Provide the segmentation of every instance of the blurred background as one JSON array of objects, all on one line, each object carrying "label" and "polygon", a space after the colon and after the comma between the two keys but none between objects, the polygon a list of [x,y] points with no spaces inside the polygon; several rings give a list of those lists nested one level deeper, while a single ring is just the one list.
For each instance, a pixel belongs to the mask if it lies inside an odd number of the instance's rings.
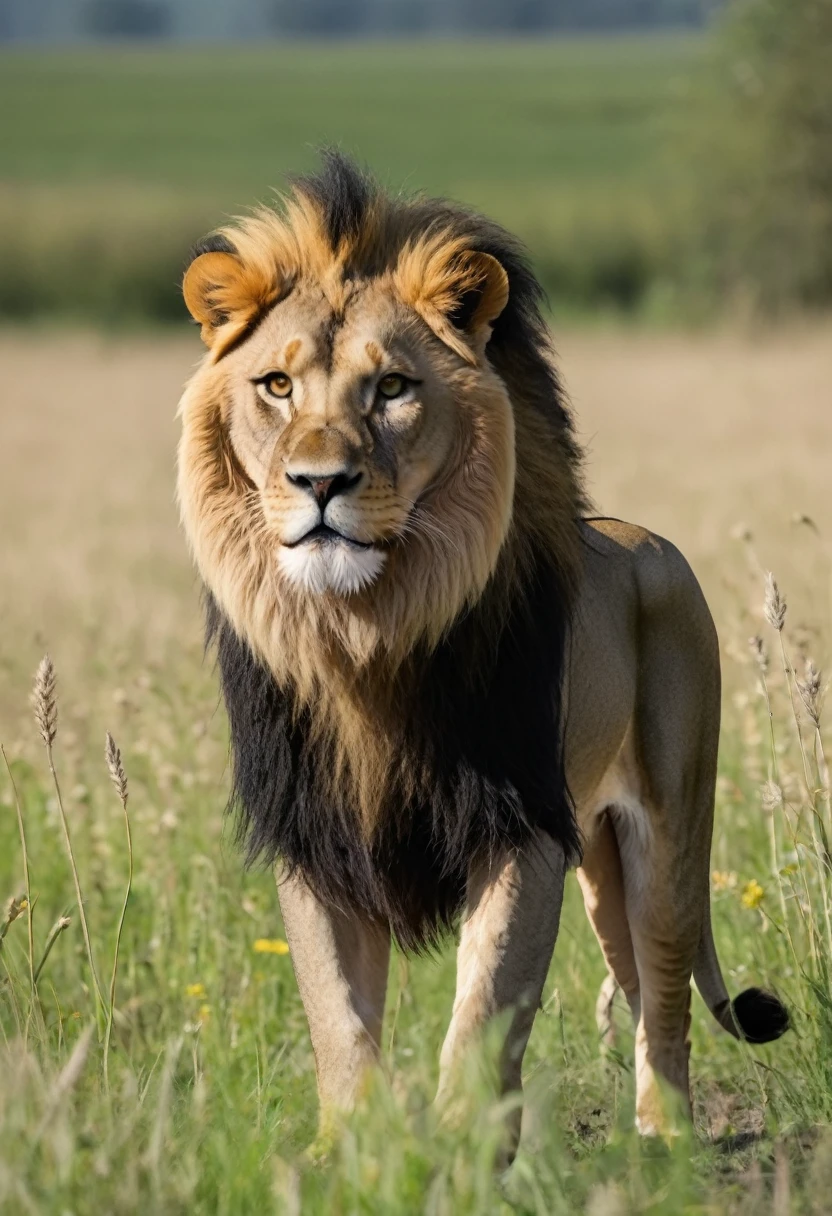
[{"label": "blurred background", "polygon": [[832,293],[832,6],[828,0],[452,0],[43,0],[0,0],[0,224],[14,239],[3,244],[0,315],[12,319],[62,317],[103,325],[182,320],[176,283],[189,242],[233,212],[269,197],[284,172],[309,166],[320,143],[337,143],[366,162],[392,186],[448,193],[492,214],[527,241],[557,314],[700,322],[728,309],[755,313],[824,306]]}]

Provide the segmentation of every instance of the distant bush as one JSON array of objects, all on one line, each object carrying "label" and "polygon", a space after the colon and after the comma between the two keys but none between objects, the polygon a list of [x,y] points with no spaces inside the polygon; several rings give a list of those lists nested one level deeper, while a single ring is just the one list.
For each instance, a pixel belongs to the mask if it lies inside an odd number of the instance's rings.
[{"label": "distant bush", "polygon": [[0,282],[0,318],[20,322],[50,317],[110,327],[150,322],[163,323],[186,318],[179,285],[186,252],[196,239],[217,222],[175,199],[129,188],[123,195],[113,188],[99,195],[89,191],[8,189],[0,192],[0,225],[16,235],[5,251]]},{"label": "distant bush", "polygon": [[690,277],[723,296],[746,302],[753,310],[776,311],[789,307],[826,305],[832,302],[832,0],[734,0],[719,25],[718,42],[692,139],[685,149],[695,179],[693,220],[696,252]]},{"label": "distant bush", "polygon": [[[205,213],[192,196],[108,184],[106,188],[48,187],[0,188],[0,226],[16,235],[5,251],[0,286],[0,318],[19,322],[50,318],[116,328],[145,323],[164,324],[187,319],[179,284],[188,247],[223,220],[223,213]],[[637,313],[649,307],[667,270],[670,242],[668,209],[650,203],[636,190],[608,200],[577,192],[538,199],[532,211],[501,216],[527,244],[539,276],[556,314]]]},{"label": "distant bush", "polygon": [[[0,261],[0,318],[52,317],[108,325],[184,318],[179,282],[183,260],[191,241],[257,200],[268,200],[285,170],[310,166],[315,143],[335,142],[358,155],[391,187],[442,192],[485,211],[526,242],[557,314],[673,311],[685,297],[679,290],[668,305],[669,268],[675,265],[679,225],[669,203],[660,131],[687,101],[678,85],[704,53],[700,39],[675,36],[661,39],[407,40],[320,45],[299,41],[253,47],[125,48],[6,55],[0,73],[0,108],[16,115],[8,129],[0,175],[0,224],[8,235]],[[309,21],[336,7],[336,0],[309,0]],[[207,24],[216,1],[199,6]],[[284,0],[261,0],[275,11]]]}]

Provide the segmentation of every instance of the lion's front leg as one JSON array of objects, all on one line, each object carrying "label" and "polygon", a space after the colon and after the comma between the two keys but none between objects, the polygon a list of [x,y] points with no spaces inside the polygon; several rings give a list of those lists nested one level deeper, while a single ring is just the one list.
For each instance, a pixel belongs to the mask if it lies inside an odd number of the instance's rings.
[{"label": "lion's front leg", "polygon": [[[521,1090],[522,1061],[541,996],[558,931],[566,866],[562,847],[542,834],[523,854],[508,852],[495,860],[475,866],[469,877],[467,899],[459,946],[457,986],[452,1018],[441,1054],[438,1102],[446,1107],[453,1092],[461,1057],[491,1019],[507,1011],[508,1019],[499,1059],[499,1086],[502,1094]],[[518,1105],[509,1126],[508,1156],[512,1157],[519,1141],[521,1112]]]},{"label": "lion's front leg", "polygon": [[369,1070],[378,1063],[388,972],[390,937],[387,929],[353,914],[325,906],[298,875],[288,878],[278,877],[279,899],[296,978],[308,1021],[315,1059],[322,1127],[324,1133],[334,1113],[351,1111],[360,1097]]}]

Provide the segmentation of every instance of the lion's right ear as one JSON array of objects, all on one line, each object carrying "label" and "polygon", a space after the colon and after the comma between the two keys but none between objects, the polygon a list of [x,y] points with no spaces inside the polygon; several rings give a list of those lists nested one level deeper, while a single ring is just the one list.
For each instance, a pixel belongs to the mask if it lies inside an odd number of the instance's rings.
[{"label": "lion's right ear", "polygon": [[201,327],[201,335],[215,362],[245,335],[264,311],[276,302],[280,294],[281,285],[276,276],[267,274],[261,266],[246,265],[223,237],[205,251],[198,251],[185,272],[182,289],[186,305],[192,317]]}]

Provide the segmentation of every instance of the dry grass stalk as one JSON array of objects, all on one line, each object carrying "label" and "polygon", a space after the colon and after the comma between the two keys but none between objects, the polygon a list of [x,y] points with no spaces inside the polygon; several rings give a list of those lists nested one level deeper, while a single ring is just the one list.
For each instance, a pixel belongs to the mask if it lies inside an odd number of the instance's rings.
[{"label": "dry grass stalk", "polygon": [[52,746],[55,738],[57,725],[57,703],[55,670],[48,655],[41,661],[36,674],[33,692],[35,715],[46,750],[48,763],[56,794],[57,803],[74,884],[81,927],[99,1013],[106,1014],[107,1005],[98,978],[84,906],[83,896],[69,828],[54,760]]},{"label": "dry grass stalk", "polygon": [[34,1002],[35,992],[33,913],[28,852],[23,815],[19,795],[12,771],[4,748],[0,744],[0,750],[12,788],[15,803],[21,846],[27,909],[28,953],[28,959],[32,997]]},{"label": "dry grass stalk", "polygon": [[57,938],[69,927],[72,919],[68,916],[64,915],[59,918],[51,928],[46,941],[43,954],[37,967],[34,971],[33,982],[36,985]]},{"label": "dry grass stalk", "polygon": [[59,1110],[64,1100],[75,1087],[81,1076],[88,1057],[93,1028],[89,1025],[80,1036],[67,1063],[58,1076],[53,1088],[51,1100],[34,1135],[35,1145],[41,1139]]},{"label": "dry grass stalk", "polygon": [[778,632],[782,632],[785,620],[787,606],[785,598],[781,596],[778,586],[773,574],[769,572],[766,576],[764,607],[764,613],[769,624]]},{"label": "dry grass stalk", "polygon": [[162,1178],[162,1165],[168,1129],[170,1110],[173,1096],[174,1080],[177,1062],[184,1041],[180,1037],[168,1042],[160,1084],[156,1114],[147,1155],[147,1161],[157,1198],[161,1194]]},{"label": "dry grass stalk", "polygon": [[[830,848],[828,831],[818,807],[818,784],[812,776],[797,705],[798,697],[805,702],[804,694],[786,650],[783,632],[786,614],[786,599],[781,594],[773,574],[769,572],[766,577],[764,601],[764,613],[769,624],[777,631],[790,708],[798,746],[802,763],[814,854],[821,873],[819,888],[822,902],[826,940],[822,942],[813,923],[809,924],[810,949],[816,966],[820,952],[832,957],[832,907],[826,879],[830,864]],[[816,703],[820,688],[820,678],[812,665],[812,675],[805,680],[810,699]],[[811,895],[803,866],[798,859],[798,866],[806,893],[807,907],[811,907]],[[772,745],[774,760],[774,777],[778,785],[771,704],[767,703],[772,727]],[[783,883],[778,881],[781,899],[783,895]],[[773,857],[776,852],[773,827]],[[785,922],[785,900],[781,903]],[[765,687],[765,675],[760,677]],[[821,733],[815,725],[816,734]]]},{"label": "dry grass stalk", "polygon": [[[752,651],[758,656],[758,665],[760,686],[764,697],[769,728],[768,780],[766,786],[772,796],[774,790],[782,791],[780,779],[773,710],[767,676],[768,660],[762,639],[751,638]],[[781,869],[776,817],[773,808],[769,818],[769,838],[772,874],[778,892],[783,929],[790,943],[791,939],[785,893],[783,883],[779,879]],[[768,602],[768,580],[775,586],[773,578],[769,574],[766,587],[766,606]],[[801,875],[805,887],[807,881],[801,871]]]},{"label": "dry grass stalk", "polygon": [[51,747],[56,736],[58,719],[55,670],[51,659],[48,654],[43,657],[36,672],[32,696],[32,701],[36,722],[43,741],[47,747]]},{"label": "dry grass stalk", "polygon": [[762,638],[758,635],[753,635],[749,640],[749,645],[751,649],[753,657],[762,673],[766,674],[769,667],[769,661],[767,652]]},{"label": "dry grass stalk", "polygon": [[132,888],[133,872],[133,853],[131,828],[127,810],[128,784],[120,752],[111,734],[107,731],[105,743],[105,759],[111,780],[120,800],[124,817],[128,855],[128,876],[125,894],[117,929],[109,993],[109,1000],[104,1047],[104,1071],[105,1087],[109,1092],[109,1056],[115,1008],[115,1000],[120,948],[125,919]]},{"label": "dry grass stalk", "polygon": [[774,1179],[772,1199],[772,1209],[773,1216],[787,1216],[794,1211],[791,1202],[790,1166],[788,1155],[785,1147],[782,1143],[778,1143],[775,1150],[775,1160]]},{"label": "dry grass stalk", "polygon": [[829,774],[820,727],[823,697],[822,674],[815,666],[811,659],[807,659],[804,668],[804,677],[802,681],[796,681],[798,692],[806,712],[814,726],[814,758],[819,792],[825,803],[826,809],[826,817],[824,825],[824,837],[827,847],[826,852],[827,866],[832,870],[832,860],[828,843],[832,833],[832,797],[830,797]]}]

